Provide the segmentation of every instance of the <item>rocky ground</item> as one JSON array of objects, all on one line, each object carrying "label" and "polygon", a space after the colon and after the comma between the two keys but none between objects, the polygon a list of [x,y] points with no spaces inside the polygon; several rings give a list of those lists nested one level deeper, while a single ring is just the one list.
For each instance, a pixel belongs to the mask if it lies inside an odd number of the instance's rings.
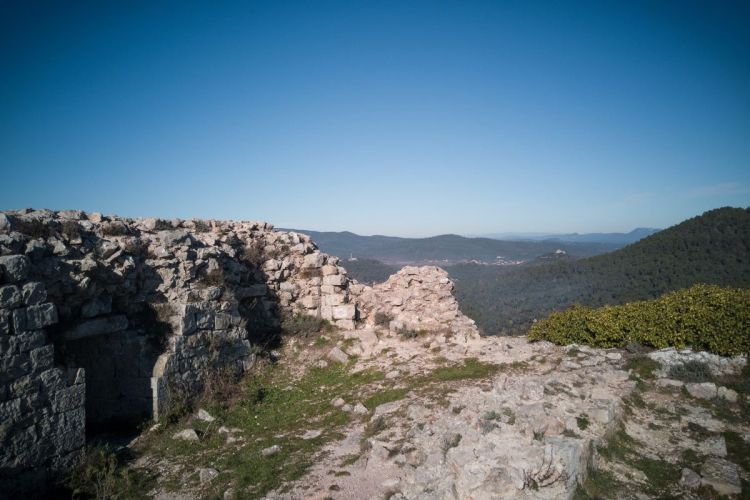
[{"label": "rocky ground", "polygon": [[[522,338],[486,338],[453,346],[437,341],[407,341],[387,336],[378,342],[378,347],[393,355],[359,359],[358,366],[387,368],[398,386],[407,391],[402,399],[381,404],[348,429],[347,439],[328,445],[325,455],[298,483],[268,495],[273,498],[496,498],[506,497],[557,498],[570,496],[576,491],[578,476],[585,474],[591,443],[600,441],[614,422],[623,398],[636,386],[623,368],[622,354],[612,351],[574,358],[582,363],[573,362],[563,348],[546,343],[530,344]],[[471,366],[492,367],[478,376],[462,378]]]},{"label": "rocky ground", "polygon": [[749,381],[747,369],[742,366],[743,358],[728,359],[704,353],[668,349],[652,353],[638,362],[639,381],[636,390],[626,402],[623,418],[612,437],[596,454],[594,471],[587,484],[594,495],[609,498],[700,498],[747,497],[750,491],[750,415],[746,395]]},{"label": "rocky ground", "polygon": [[[249,385],[254,401],[248,402],[247,392],[228,405],[206,404],[211,423],[197,413],[146,433],[128,449],[137,458],[129,465],[135,476],[151,474],[145,494],[159,498],[477,498],[706,498],[747,493],[749,431],[742,382],[743,358],[731,359],[661,350],[651,354],[526,342],[524,338],[455,338],[434,333],[408,338],[387,330],[335,332],[289,341],[279,355],[274,374]],[[683,382],[669,376],[693,380],[710,378],[713,382]]]}]

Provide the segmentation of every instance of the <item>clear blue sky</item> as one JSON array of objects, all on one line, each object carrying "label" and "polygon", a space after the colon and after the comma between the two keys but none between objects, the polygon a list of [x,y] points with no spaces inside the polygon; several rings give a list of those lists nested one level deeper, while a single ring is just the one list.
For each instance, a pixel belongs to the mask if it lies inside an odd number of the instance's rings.
[{"label": "clear blue sky", "polygon": [[293,2],[46,2],[0,0],[0,208],[40,207],[81,209],[132,216],[199,217],[269,220],[278,226],[400,235],[467,234],[506,231],[623,231],[638,226],[664,227],[714,207],[750,205],[750,5],[747,1],[435,2],[395,1]]}]

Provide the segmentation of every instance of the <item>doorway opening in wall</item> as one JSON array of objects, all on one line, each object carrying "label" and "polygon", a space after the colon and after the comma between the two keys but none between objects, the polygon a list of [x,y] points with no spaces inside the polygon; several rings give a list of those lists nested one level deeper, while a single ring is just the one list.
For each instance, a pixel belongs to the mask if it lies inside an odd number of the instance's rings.
[{"label": "doorway opening in wall", "polygon": [[131,440],[152,417],[153,397],[151,378],[155,363],[163,348],[155,343],[153,337],[133,330],[125,330],[117,332],[95,335],[65,341],[61,350],[67,367],[85,369],[86,398],[86,433],[88,442],[104,442],[115,445]]}]

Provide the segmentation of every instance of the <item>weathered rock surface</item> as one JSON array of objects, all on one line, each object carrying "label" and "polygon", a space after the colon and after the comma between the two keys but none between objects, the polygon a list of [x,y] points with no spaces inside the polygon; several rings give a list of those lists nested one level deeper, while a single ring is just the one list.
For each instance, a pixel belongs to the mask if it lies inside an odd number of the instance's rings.
[{"label": "weathered rock surface", "polygon": [[739,495],[742,491],[737,465],[721,458],[710,458],[704,464],[701,470],[702,484],[710,486],[717,492],[722,495]]},{"label": "weathered rock surface", "polygon": [[[280,492],[269,494],[269,498],[329,497],[339,499],[387,497],[409,499],[455,498],[570,498],[587,473],[592,449],[616,424],[623,400],[635,387],[620,359],[600,357],[606,361],[561,372],[557,368],[566,360],[565,349],[545,342],[530,344],[523,338],[479,338],[464,345],[455,361],[460,365],[467,356],[502,366],[498,374],[479,381],[459,381],[422,394],[416,389],[401,400],[385,403],[363,414],[363,426],[352,428],[345,439],[326,448],[319,463],[304,478]],[[440,334],[426,335],[416,340],[405,340],[396,333],[380,335],[376,351],[357,360],[357,369],[398,364],[405,378],[427,373],[437,366],[434,359],[443,354],[424,347],[426,338],[440,339]],[[353,454],[352,441],[359,458],[354,464],[342,466],[342,461]],[[394,355],[384,364],[380,349]],[[446,355],[458,350],[445,343]],[[437,404],[435,398],[446,397],[445,403]],[[328,472],[332,470],[340,471],[333,478]]]},{"label": "weathered rock surface", "polygon": [[711,399],[716,397],[718,393],[716,385],[714,383],[707,382],[703,383],[689,383],[684,386],[690,395],[696,398],[703,399]]},{"label": "weathered rock surface", "polygon": [[656,361],[661,365],[660,376],[666,376],[672,367],[679,366],[692,362],[705,363],[714,376],[718,376],[735,374],[741,372],[747,361],[745,356],[724,357],[703,351],[694,351],[690,349],[684,349],[680,350],[673,348],[666,348],[649,353],[648,357]]}]

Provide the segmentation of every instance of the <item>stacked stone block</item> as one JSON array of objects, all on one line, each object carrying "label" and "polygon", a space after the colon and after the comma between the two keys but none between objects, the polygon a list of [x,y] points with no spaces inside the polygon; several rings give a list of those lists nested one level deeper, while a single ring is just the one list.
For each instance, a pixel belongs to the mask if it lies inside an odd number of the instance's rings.
[{"label": "stacked stone block", "polygon": [[48,342],[46,328],[58,322],[57,308],[47,300],[45,285],[29,280],[30,260],[24,255],[0,256],[0,491],[9,498],[26,493],[32,486],[45,483],[58,472],[65,469],[78,460],[85,442],[85,390],[83,370],[69,372],[54,366],[54,346]]}]

